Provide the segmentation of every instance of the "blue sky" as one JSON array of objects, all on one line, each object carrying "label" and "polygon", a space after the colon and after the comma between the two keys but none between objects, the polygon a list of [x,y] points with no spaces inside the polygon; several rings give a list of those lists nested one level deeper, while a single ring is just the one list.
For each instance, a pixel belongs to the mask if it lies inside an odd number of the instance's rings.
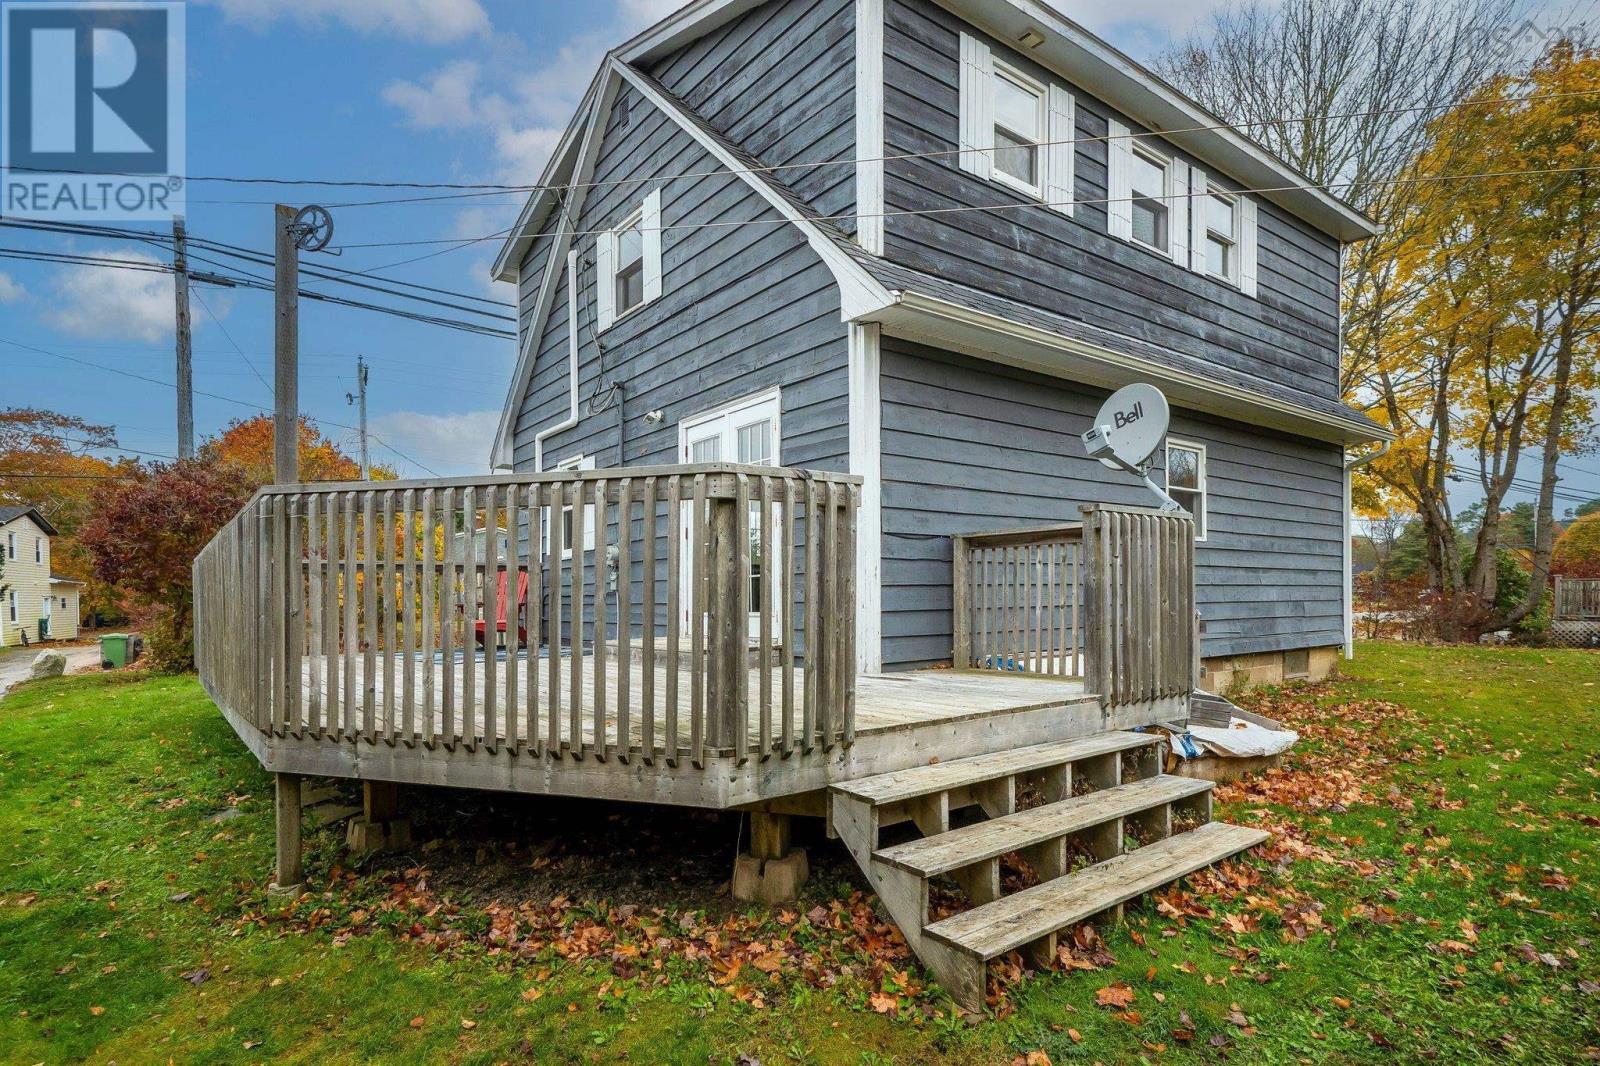
[{"label": "blue sky", "polygon": [[[517,5],[468,0],[207,0],[190,4],[188,15],[188,170],[191,175],[461,182],[533,182],[604,51],[677,6],[674,0],[545,0]],[[175,453],[173,390],[61,359],[61,355],[172,380],[171,280],[161,275],[0,260],[0,337],[57,354],[48,355],[0,344],[0,405],[37,405],[115,425],[123,447],[159,454]],[[377,447],[374,456],[411,475],[481,471],[515,357],[514,344],[359,311],[301,303],[302,407],[336,437],[353,441],[354,412],[345,402],[358,352],[371,363],[370,402],[374,433],[410,458]],[[347,249],[329,264],[384,272],[422,283],[509,300],[510,288],[487,280],[496,240],[399,265],[447,246],[399,243],[481,237],[510,225],[522,197],[499,195],[419,204],[335,207],[335,245],[389,245]],[[199,286],[193,309],[196,389],[242,402],[196,396],[196,426],[201,436],[271,403],[271,298],[266,293]],[[270,249],[272,200],[337,204],[397,195],[383,190],[297,189],[191,181],[187,225],[196,237]],[[1183,35],[1215,5],[1208,0],[1180,6],[1165,0],[1078,1],[1058,6],[1139,58],[1147,57]],[[128,242],[36,235],[11,230],[3,245],[134,256],[154,254]],[[1574,475],[1600,495],[1600,476]],[[1600,470],[1600,456],[1580,464]]]}]

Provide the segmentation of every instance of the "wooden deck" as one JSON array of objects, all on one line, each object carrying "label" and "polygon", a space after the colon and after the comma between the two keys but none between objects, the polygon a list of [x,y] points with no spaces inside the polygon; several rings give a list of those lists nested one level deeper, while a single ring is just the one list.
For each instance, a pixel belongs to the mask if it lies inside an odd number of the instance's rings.
[{"label": "wooden deck", "polygon": [[[572,656],[563,650],[554,677],[558,683],[553,697],[548,652],[531,659],[525,651],[512,657],[501,651],[491,665],[480,651],[471,664],[473,690],[483,692],[489,683],[502,694],[511,690],[513,679],[521,697],[513,724],[502,718],[487,724],[480,705],[470,722],[446,714],[435,694],[430,723],[414,694],[446,692],[446,669],[442,656],[413,668],[410,705],[404,700],[405,674],[386,674],[378,657],[371,681],[372,723],[363,718],[368,692],[365,661],[352,656],[348,679],[339,660],[332,674],[333,692],[355,691],[359,698],[345,703],[351,718],[344,720],[336,699],[334,712],[318,711],[309,721],[323,723],[311,733],[358,735],[367,731],[425,742],[439,736],[493,738],[502,745],[537,737],[552,705],[568,716],[572,705]],[[1086,695],[1081,680],[1016,672],[998,674],[975,671],[924,670],[857,676],[855,684],[855,731],[857,736],[922,724],[1043,708],[1081,699]],[[576,667],[579,680],[578,719],[583,748],[596,747],[595,722],[604,723],[604,740],[619,739],[622,675],[613,656],[600,664],[605,698],[597,701],[595,656],[585,651]],[[330,675],[321,661],[302,663],[301,696],[308,708],[324,708]],[[682,669],[676,686],[667,685],[668,667],[655,666],[653,692],[677,694],[677,721],[689,721],[692,708],[690,671]],[[748,705],[782,716],[782,696],[754,672],[747,681]],[[636,704],[628,720],[629,752],[637,755],[646,750],[644,721]],[[654,702],[652,737],[668,736],[671,712],[663,697]],[[468,663],[458,654],[449,662],[450,688],[465,688]],[[629,668],[626,689],[636,693],[645,691],[644,666],[636,659]],[[747,723],[747,741],[752,747],[759,741],[759,715]],[[796,667],[794,685],[803,689],[806,670]]]},{"label": "wooden deck", "polygon": [[[306,775],[723,807],[819,800],[829,785],[933,762],[1074,739],[1185,716],[1192,679],[1192,528],[1186,519],[1133,509],[1086,508],[1083,524],[960,538],[952,591],[962,637],[953,661],[992,668],[863,675],[855,668],[859,478],[813,471],[706,463],[695,466],[501,475],[441,481],[279,486],[262,490],[195,560],[196,661],[206,689],[266,769]],[[497,622],[508,646],[487,659],[474,643]],[[516,530],[510,538],[459,536],[452,530]]]}]

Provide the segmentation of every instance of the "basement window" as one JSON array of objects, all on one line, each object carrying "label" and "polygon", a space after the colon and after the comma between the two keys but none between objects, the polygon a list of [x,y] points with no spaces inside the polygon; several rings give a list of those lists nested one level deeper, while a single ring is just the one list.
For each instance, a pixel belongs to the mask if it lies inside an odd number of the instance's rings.
[{"label": "basement window", "polygon": [[1166,453],[1166,489],[1169,495],[1193,517],[1197,541],[1204,541],[1207,535],[1206,480],[1206,448],[1202,445],[1168,439]]}]

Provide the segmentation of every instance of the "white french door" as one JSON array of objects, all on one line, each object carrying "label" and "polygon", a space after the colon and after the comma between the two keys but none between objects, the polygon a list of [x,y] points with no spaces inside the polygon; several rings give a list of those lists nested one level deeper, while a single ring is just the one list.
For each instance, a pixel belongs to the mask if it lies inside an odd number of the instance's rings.
[{"label": "white french door", "polygon": [[[750,465],[777,466],[780,453],[780,394],[773,389],[680,422],[679,461],[686,463],[730,462]],[[771,573],[761,553],[760,507],[752,504],[749,522],[751,539],[750,612],[746,629],[752,642],[758,641],[761,603],[783,604],[782,574]],[[695,545],[691,505],[686,503],[680,513],[680,624],[688,625],[693,602],[692,562]],[[781,538],[784,527],[780,505],[773,506],[773,552],[781,556]],[[774,618],[774,640],[782,628]]]}]

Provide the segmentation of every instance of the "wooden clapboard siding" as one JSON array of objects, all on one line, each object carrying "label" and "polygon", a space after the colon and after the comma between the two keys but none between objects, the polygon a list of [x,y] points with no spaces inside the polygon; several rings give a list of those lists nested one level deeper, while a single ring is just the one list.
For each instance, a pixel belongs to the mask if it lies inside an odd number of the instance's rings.
[{"label": "wooden clapboard siding", "polygon": [[[764,163],[775,166],[823,160],[854,159],[854,0],[771,0],[653,64],[649,72],[695,110],[700,117]],[[853,210],[855,168],[848,164],[778,171],[773,175],[821,214],[832,216]]]},{"label": "wooden clapboard siding", "polygon": [[[575,453],[593,455],[600,467],[675,462],[679,421],[746,395],[782,386],[782,463],[842,470],[848,454],[845,328],[839,318],[839,295],[829,273],[796,228],[783,222],[741,178],[723,173],[667,182],[662,191],[663,296],[617,322],[601,336],[605,349],[604,372],[594,338],[593,265],[579,272],[580,397],[585,401],[612,380],[623,383],[623,400],[545,441],[546,468]],[[626,178],[647,179],[636,185],[597,185],[576,221],[578,232],[608,227],[621,220],[653,185],[647,176],[715,171],[718,166],[686,132],[625,87],[609,116],[593,180],[599,184]],[[517,470],[532,467],[534,434],[566,417],[568,410],[568,297],[564,270],[546,321],[538,332],[538,355],[516,422],[514,458]],[[524,267],[520,287],[525,303],[534,300],[540,276],[533,252]],[[658,426],[645,425],[640,416],[658,408],[666,416]],[[593,237],[578,238],[580,256],[593,259]],[[739,227],[719,224],[738,221],[761,223]]]},{"label": "wooden clapboard siding", "polygon": [[[958,136],[958,76],[960,19],[930,0],[887,0],[885,5],[886,179],[886,252],[893,261],[1178,350],[1326,398],[1337,398],[1338,244],[1259,196],[1259,295],[1254,298],[1108,235],[1104,203],[1080,203],[1072,217],[1038,206],[998,213],[969,211],[934,215],[896,215],[892,212],[1024,203],[1022,196],[960,170],[955,156],[894,160],[895,154],[952,151]],[[1076,146],[1076,199],[1100,201],[1106,196],[1106,143],[1087,139]],[[1077,86],[1069,86],[1076,98],[1077,136],[1102,139],[1113,117],[1137,131],[1142,128]],[[994,39],[988,41],[998,55],[1043,79],[1066,83]],[[1221,188],[1233,184],[1213,169],[1163,144],[1180,159],[1201,165]]]},{"label": "wooden clapboard siding", "polygon": [[[1078,519],[1081,504],[1149,505],[1149,494],[1129,477],[1116,476],[1085,455],[1079,439],[1106,393],[891,337],[882,342],[884,664],[902,668],[949,660],[952,646],[951,535]],[[1208,537],[1197,546],[1196,577],[1200,609],[1206,625],[1201,654],[1208,656],[1337,644],[1342,633],[1342,458],[1337,447],[1175,409],[1171,435],[1207,446]]]}]

